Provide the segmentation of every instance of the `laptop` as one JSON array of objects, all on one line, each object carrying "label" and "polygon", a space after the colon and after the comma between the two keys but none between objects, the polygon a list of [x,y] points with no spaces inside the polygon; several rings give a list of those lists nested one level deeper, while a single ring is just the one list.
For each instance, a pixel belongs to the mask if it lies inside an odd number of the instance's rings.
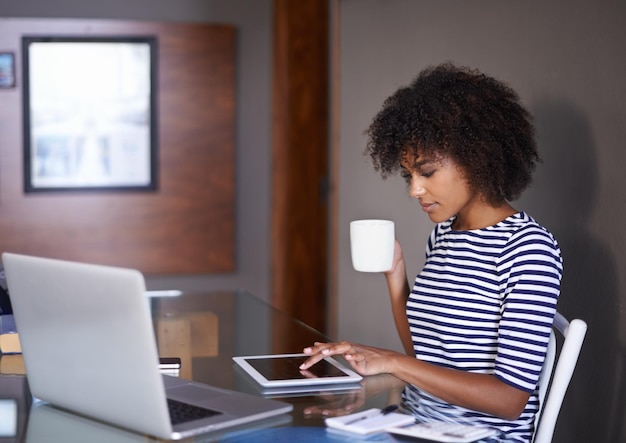
[{"label": "laptop", "polygon": [[[174,440],[243,424],[290,412],[294,406],[283,402],[211,386],[161,374],[158,369],[159,359],[143,274],[135,270],[6,253],[2,253],[2,258],[25,362],[30,389],[34,397],[64,409],[143,434]],[[168,404],[196,406],[199,410],[194,420],[173,423],[173,414],[169,413]]]}]

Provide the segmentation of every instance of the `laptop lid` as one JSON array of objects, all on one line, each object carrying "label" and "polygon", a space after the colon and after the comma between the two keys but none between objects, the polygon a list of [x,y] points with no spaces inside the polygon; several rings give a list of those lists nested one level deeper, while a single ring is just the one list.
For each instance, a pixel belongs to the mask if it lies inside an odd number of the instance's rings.
[{"label": "laptop lid", "polygon": [[205,398],[215,397],[220,404],[228,404],[221,396],[227,393],[242,396],[241,403],[254,404],[254,408],[245,407],[245,416],[238,416],[236,406],[219,414],[207,423],[188,423],[178,430],[172,428],[168,411],[164,383],[158,368],[159,360],[144,279],[141,273],[135,270],[4,253],[2,257],[23,352],[29,384],[33,396],[63,408],[139,432],[163,438],[178,438],[249,421],[287,412],[293,407],[284,403],[269,400],[215,388],[220,394],[208,393],[209,386],[176,379],[175,395],[177,400],[185,401],[181,393],[189,394],[198,404]]}]

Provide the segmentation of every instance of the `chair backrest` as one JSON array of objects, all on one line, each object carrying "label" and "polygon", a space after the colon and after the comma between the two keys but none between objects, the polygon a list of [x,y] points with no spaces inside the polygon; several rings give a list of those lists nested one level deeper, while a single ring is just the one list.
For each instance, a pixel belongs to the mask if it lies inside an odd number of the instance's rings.
[{"label": "chair backrest", "polygon": [[[540,409],[536,417],[533,443],[550,443],[566,391],[576,366],[588,325],[582,319],[575,319],[570,322],[562,315],[557,312],[555,317],[545,362],[540,376],[539,387]],[[556,357],[556,338],[553,330],[559,331],[563,335],[564,339],[558,359]],[[556,367],[552,370],[556,361]]]},{"label": "chair backrest", "polygon": [[535,430],[537,430],[545,401],[546,396],[550,382],[553,373],[557,350],[556,336],[554,330],[551,331],[550,337],[546,355],[538,383],[539,387],[538,397],[539,395],[539,409],[535,417]]}]

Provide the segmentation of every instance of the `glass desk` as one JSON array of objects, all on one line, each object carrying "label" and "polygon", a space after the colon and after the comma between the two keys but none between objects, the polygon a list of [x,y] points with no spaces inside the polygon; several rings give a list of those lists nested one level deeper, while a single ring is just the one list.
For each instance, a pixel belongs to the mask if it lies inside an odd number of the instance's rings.
[{"label": "glass desk", "polygon": [[[330,340],[314,329],[245,292],[213,292],[188,294],[174,297],[150,297],[159,353],[161,357],[180,357],[182,365],[178,376],[216,386],[263,396],[259,386],[233,364],[232,356],[299,352],[315,341]],[[345,436],[338,437],[328,434],[324,422],[326,417],[346,414],[373,407],[381,408],[389,404],[398,403],[404,383],[389,374],[364,378],[360,387],[343,392],[323,392],[273,397],[292,404],[294,408],[290,414],[184,440],[197,442],[212,441],[293,441],[296,434],[298,441],[345,441]],[[30,398],[20,356],[5,356],[0,359],[0,413],[3,406],[17,410],[17,420],[12,429],[7,417],[0,416],[0,442],[136,442],[159,441],[50,407],[36,407],[30,415]]]}]

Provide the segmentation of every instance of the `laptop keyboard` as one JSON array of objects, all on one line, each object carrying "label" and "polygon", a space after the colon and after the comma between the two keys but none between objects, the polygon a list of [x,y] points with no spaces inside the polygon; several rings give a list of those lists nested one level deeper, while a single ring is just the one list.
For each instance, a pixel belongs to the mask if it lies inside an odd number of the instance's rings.
[{"label": "laptop keyboard", "polygon": [[167,398],[170,417],[172,425],[175,425],[191,421],[205,418],[221,414],[220,412],[174,400]]}]

